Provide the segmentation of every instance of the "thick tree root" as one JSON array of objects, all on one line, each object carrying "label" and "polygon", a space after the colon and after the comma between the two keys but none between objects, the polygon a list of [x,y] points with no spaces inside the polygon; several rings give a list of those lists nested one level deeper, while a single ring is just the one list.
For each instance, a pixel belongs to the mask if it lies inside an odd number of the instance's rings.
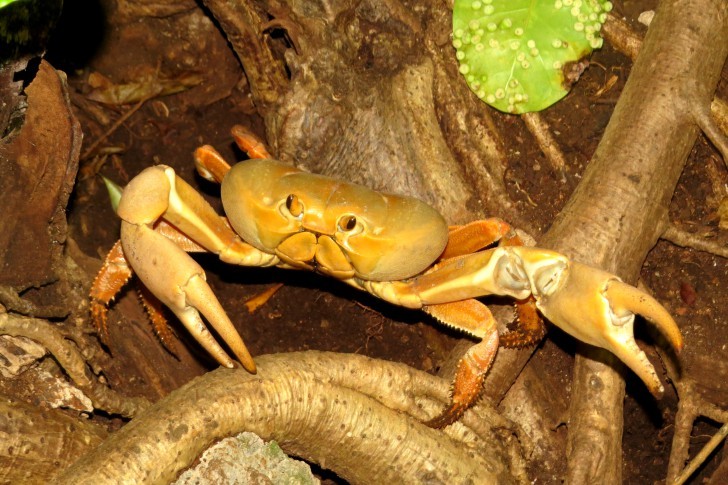
[{"label": "thick tree root", "polygon": [[[628,281],[635,280],[646,254],[665,229],[668,205],[688,155],[697,135],[697,127],[691,111],[695,105],[709,106],[728,51],[728,5],[722,2],[699,0],[682,1],[664,0],[658,9],[606,131],[575,193],[540,243],[564,253],[577,260],[597,266],[621,276]],[[590,348],[577,358],[570,414],[567,481],[575,483],[620,483],[622,468],[622,408],[624,385],[609,356]]]},{"label": "thick tree root", "polygon": [[215,440],[247,429],[266,439],[275,439],[288,452],[321,464],[353,483],[419,483],[432,481],[442,483],[508,483],[526,480],[520,463],[512,459],[515,444],[511,432],[501,433],[507,423],[490,408],[482,405],[467,413],[463,423],[450,427],[446,433],[428,428],[419,421],[437,413],[446,401],[448,385],[445,381],[400,364],[379,361],[356,355],[305,352],[258,357],[259,374],[254,376],[239,369],[220,369],[196,379],[157,403],[63,473],[57,483],[158,483],[168,481],[189,464]]},{"label": "thick tree root", "polygon": [[0,434],[3,443],[0,449],[0,475],[3,483],[48,483],[62,468],[75,461],[104,440],[108,434],[105,429],[85,419],[80,420],[56,409],[49,409],[16,401],[2,396],[0,400]]},{"label": "thick tree root", "polygon": [[[708,108],[704,103],[691,106],[694,121],[720,152],[728,168],[728,103],[723,99],[715,97]],[[634,61],[642,47],[643,41],[639,35],[630,28],[628,24],[613,13],[609,13],[608,20],[603,26],[602,33],[612,46]]]}]

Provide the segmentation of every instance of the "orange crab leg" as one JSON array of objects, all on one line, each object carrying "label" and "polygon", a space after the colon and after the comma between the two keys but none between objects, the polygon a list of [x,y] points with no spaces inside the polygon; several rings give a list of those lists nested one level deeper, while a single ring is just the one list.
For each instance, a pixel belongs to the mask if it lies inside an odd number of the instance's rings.
[{"label": "orange crab leg", "polygon": [[171,328],[166,318],[163,313],[163,305],[143,284],[138,285],[138,294],[143,305],[151,321],[154,332],[164,346],[173,356],[177,357],[177,348]]},{"label": "orange crab leg", "polygon": [[198,174],[207,180],[220,184],[231,167],[217,151],[211,145],[205,145],[197,148],[194,153],[193,156]]},{"label": "orange crab leg", "polygon": [[236,125],[230,130],[238,147],[245,151],[250,158],[259,159],[273,158],[270,154],[262,141],[246,127],[241,125]]},{"label": "orange crab leg", "polygon": [[125,258],[122,249],[120,241],[117,241],[109,252],[104,261],[102,268],[95,278],[91,288],[90,297],[91,301],[90,308],[92,320],[102,342],[107,343],[109,334],[107,318],[109,304],[132,275],[132,271]]},{"label": "orange crab leg", "polygon": [[434,418],[425,423],[429,426],[435,428],[442,428],[458,420],[462,415],[480,396],[486,374],[491,366],[497,352],[499,341],[496,321],[487,306],[476,300],[470,299],[446,304],[425,306],[423,310],[438,320],[447,325],[462,329],[481,340],[469,349],[459,361],[455,377],[449,406]]},{"label": "orange crab leg", "polygon": [[507,245],[523,245],[511,226],[504,221],[498,218],[489,218],[476,221],[460,226],[451,226],[449,229],[449,236],[448,243],[440,259],[447,259],[474,253],[496,242]]},{"label": "orange crab leg", "polygon": [[[459,363],[454,382],[450,405],[438,416],[427,422],[429,426],[437,428],[446,426],[457,420],[479,397],[485,377],[492,363],[499,345],[510,348],[527,346],[538,342],[545,333],[545,326],[537,311],[533,297],[516,303],[517,321],[517,328],[499,337],[495,320],[487,307],[477,300],[472,299],[426,306],[422,309],[444,324],[460,329],[482,340],[469,349]],[[472,222],[466,225],[450,227],[448,243],[440,259],[444,260],[463,257],[474,253],[497,242],[503,246],[520,246],[524,244],[509,224],[496,217]]]},{"label": "orange crab leg", "polygon": [[464,413],[480,396],[487,371],[491,366],[499,345],[498,332],[494,331],[485,339],[469,348],[459,363],[456,373],[450,404],[441,414],[432,419],[425,422],[427,426],[434,428],[442,428],[451,424],[458,420]]},{"label": "orange crab leg", "polygon": [[[448,244],[440,260],[474,253],[496,242],[501,246],[523,246],[522,241],[510,224],[498,218],[491,218],[472,222],[462,226],[451,226]],[[500,345],[507,348],[519,348],[536,344],[545,335],[546,329],[542,319],[538,313],[533,295],[525,300],[515,302],[517,327],[500,337]]]},{"label": "orange crab leg", "polygon": [[[203,145],[195,150],[194,155],[195,165],[199,175],[209,181],[221,183],[224,177],[229,171],[231,167],[218,151],[209,145]],[[272,158],[262,141],[254,134],[245,127],[241,125],[235,125],[231,131],[236,143],[240,149],[244,150],[250,158],[259,159]]]}]

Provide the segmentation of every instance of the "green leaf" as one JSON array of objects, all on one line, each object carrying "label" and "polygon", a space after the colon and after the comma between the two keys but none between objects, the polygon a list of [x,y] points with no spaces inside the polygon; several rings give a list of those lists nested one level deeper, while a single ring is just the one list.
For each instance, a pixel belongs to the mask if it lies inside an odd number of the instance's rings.
[{"label": "green leaf", "polygon": [[0,0],[0,9],[16,1],[18,0]]},{"label": "green leaf", "polygon": [[521,113],[545,109],[566,95],[574,81],[573,76],[566,76],[565,71],[580,74],[580,67],[577,62],[603,45],[599,32],[613,4],[605,0],[455,0],[453,16],[453,42],[460,65],[460,71],[475,94],[491,106],[508,113]]}]

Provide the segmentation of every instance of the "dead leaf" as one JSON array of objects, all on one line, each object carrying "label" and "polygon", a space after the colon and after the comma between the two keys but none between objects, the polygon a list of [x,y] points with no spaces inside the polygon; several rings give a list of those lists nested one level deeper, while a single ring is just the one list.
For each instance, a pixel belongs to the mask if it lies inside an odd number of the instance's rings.
[{"label": "dead leaf", "polygon": [[146,99],[178,93],[200,84],[203,79],[200,74],[193,72],[185,72],[171,78],[156,75],[142,78],[134,82],[119,84],[114,84],[102,74],[96,73],[89,75],[88,83],[93,89],[85,96],[89,99],[106,104],[121,105],[135,103]]}]

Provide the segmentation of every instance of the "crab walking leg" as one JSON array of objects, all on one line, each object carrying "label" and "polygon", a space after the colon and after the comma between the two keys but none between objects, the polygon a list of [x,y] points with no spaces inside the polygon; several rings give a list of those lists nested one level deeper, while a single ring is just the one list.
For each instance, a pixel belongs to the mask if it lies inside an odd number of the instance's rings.
[{"label": "crab walking leg", "polygon": [[227,344],[246,369],[254,373],[255,365],[242,340],[206,282],[203,269],[174,242],[152,228],[160,217],[172,224],[182,233],[209,251],[217,254],[224,261],[242,265],[266,266],[276,264],[277,258],[243,243],[197,192],[176,176],[170,167],[156,166],[147,169],[133,179],[125,189],[117,213],[122,220],[121,235],[123,251],[129,264],[151,292],[172,310],[198,341],[221,364],[231,368],[233,362],[207,329],[199,315],[202,314]]},{"label": "crab walking leg", "polygon": [[197,148],[193,154],[196,170],[200,176],[211,182],[215,182],[221,184],[226,174],[230,171],[231,167],[218,151],[208,144]]},{"label": "crab walking leg", "polygon": [[520,239],[516,234],[512,226],[499,218],[489,218],[471,222],[467,224],[458,226],[449,226],[448,242],[440,258],[442,260],[472,254],[494,243],[499,242],[505,245],[523,245]]},{"label": "crab walking leg", "polygon": [[171,329],[166,319],[163,314],[163,305],[161,301],[153,295],[149,289],[141,283],[138,287],[138,294],[143,305],[152,324],[153,331],[163,345],[173,356],[178,357],[177,348]]},{"label": "crab walking leg", "polygon": [[[406,282],[375,282],[358,279],[347,280],[348,283],[393,303],[412,308],[421,308],[445,325],[458,329],[481,340],[468,350],[458,364],[454,380],[450,403],[444,411],[426,423],[429,427],[442,428],[458,420],[467,409],[476,402],[482,391],[484,379],[494,360],[499,344],[497,325],[489,309],[484,304],[472,298],[489,294],[505,294],[522,300],[531,294],[524,276],[518,272],[519,268],[503,258],[509,254],[498,248],[464,256],[451,258],[436,265],[430,272]],[[472,268],[481,268],[488,278],[472,278]]]},{"label": "crab walking leg", "polygon": [[[193,156],[198,174],[207,180],[213,182],[220,184],[231,167],[218,151],[213,147],[209,145],[204,145],[196,149]],[[240,149],[244,150],[250,158],[257,159],[268,159],[272,158],[262,141],[245,127],[240,125],[234,125],[231,131],[236,143]]]},{"label": "crab walking leg", "polygon": [[108,343],[108,324],[107,319],[108,309],[108,305],[114,298],[132,275],[132,271],[127,262],[124,256],[120,241],[117,241],[107,255],[101,269],[94,280],[90,293],[91,304],[90,305],[92,320],[102,342]]},{"label": "crab walking leg", "polygon": [[231,130],[231,132],[238,147],[246,152],[250,158],[263,159],[268,159],[273,158],[262,141],[246,127],[242,125],[234,125]]},{"label": "crab walking leg", "polygon": [[442,428],[458,420],[468,408],[476,402],[480,396],[486,375],[492,364],[499,346],[499,338],[496,321],[488,308],[477,300],[470,299],[441,305],[426,306],[422,309],[444,324],[460,329],[475,337],[481,341],[470,347],[458,363],[453,384],[449,405],[437,416],[425,423],[429,426],[435,428]]}]

